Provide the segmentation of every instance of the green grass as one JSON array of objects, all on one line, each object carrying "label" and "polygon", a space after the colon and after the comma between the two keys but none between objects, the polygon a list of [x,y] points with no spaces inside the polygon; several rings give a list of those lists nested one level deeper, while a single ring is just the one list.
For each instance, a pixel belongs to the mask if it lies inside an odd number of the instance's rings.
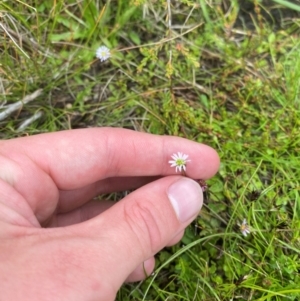
[{"label": "green grass", "polygon": [[[155,274],[142,283],[124,286],[118,294],[118,300],[297,300],[300,295],[300,210],[299,189],[300,169],[299,162],[300,140],[299,130],[300,122],[300,56],[299,52],[300,18],[300,4],[290,1],[221,1],[173,1],[169,9],[166,1],[105,1],[93,0],[75,1],[68,0],[45,1],[0,1],[1,23],[0,94],[2,106],[21,100],[38,89],[43,89],[40,96],[0,122],[2,139],[58,130],[96,126],[118,126],[158,134],[178,135],[214,146],[221,156],[222,164],[219,174],[209,181],[209,190],[206,194],[206,204],[198,219],[187,231],[181,244],[164,250],[157,255],[157,267]],[[112,49],[112,58],[102,64],[95,59],[95,51],[102,44]],[[238,225],[245,217],[251,228],[251,234],[245,238],[241,233]],[[23,122],[41,110],[42,116],[23,130],[17,130]],[[168,17],[172,14],[172,31],[168,25]]]}]

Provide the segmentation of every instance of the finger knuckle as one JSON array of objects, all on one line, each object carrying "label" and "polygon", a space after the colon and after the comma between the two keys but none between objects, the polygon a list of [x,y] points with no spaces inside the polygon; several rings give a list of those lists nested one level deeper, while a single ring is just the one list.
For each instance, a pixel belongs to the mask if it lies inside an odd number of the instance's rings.
[{"label": "finger knuckle", "polygon": [[160,215],[157,208],[156,208],[146,201],[136,200],[126,207],[125,205],[125,219],[131,230],[137,239],[141,247],[147,254],[151,249],[151,254],[154,254],[161,245],[163,241],[162,226],[159,220]]}]

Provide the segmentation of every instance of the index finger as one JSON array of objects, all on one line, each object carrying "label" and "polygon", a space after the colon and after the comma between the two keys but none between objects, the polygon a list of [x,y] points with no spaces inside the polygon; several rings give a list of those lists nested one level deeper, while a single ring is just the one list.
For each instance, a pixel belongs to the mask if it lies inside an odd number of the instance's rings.
[{"label": "index finger", "polygon": [[168,162],[174,153],[181,152],[189,156],[186,173],[188,177],[207,179],[215,174],[219,166],[219,158],[216,152],[211,147],[179,137],[169,136],[161,136],[138,132],[130,130],[117,128],[91,128],[85,129],[71,130],[20,138],[7,141],[2,149],[17,152],[23,152],[41,168],[49,174],[59,189],[65,190],[76,189],[109,177],[170,175],[175,173],[175,168],[171,168]]}]

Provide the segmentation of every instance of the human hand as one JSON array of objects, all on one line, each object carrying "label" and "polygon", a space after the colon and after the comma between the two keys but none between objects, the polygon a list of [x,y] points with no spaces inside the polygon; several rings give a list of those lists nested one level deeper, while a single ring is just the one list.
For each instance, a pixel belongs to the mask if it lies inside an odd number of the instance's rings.
[{"label": "human hand", "polygon": [[[145,278],[144,270],[149,276],[154,268],[154,255],[165,246],[176,244],[182,237],[184,230],[197,215],[202,205],[202,192],[200,186],[193,180],[174,174],[175,170],[167,163],[174,153],[180,151],[189,155],[190,161],[187,166],[187,176],[196,179],[207,179],[215,174],[219,165],[219,158],[215,151],[207,146],[178,137],[152,135],[123,129],[109,128],[74,130],[14,139],[0,142],[0,292],[0,300],[114,300],[118,290],[125,281],[136,281]],[[92,199],[101,194],[130,189],[137,189],[118,202],[98,201]]]}]

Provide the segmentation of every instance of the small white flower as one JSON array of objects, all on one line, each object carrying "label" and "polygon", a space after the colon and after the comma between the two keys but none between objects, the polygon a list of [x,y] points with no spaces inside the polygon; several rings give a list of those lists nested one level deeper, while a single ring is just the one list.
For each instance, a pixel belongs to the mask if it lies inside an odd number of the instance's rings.
[{"label": "small white flower", "polygon": [[240,228],[241,233],[246,237],[249,233],[250,235],[251,230],[250,232],[250,227],[247,222],[245,218],[242,223],[243,224],[239,224],[238,222],[238,225]]},{"label": "small white flower", "polygon": [[186,171],[186,166],[187,162],[189,162],[192,160],[187,160],[188,157],[189,156],[180,152],[176,153],[171,156],[172,160],[169,161],[169,164],[171,164],[171,167],[176,167],[176,172],[179,171],[179,172],[184,171]]},{"label": "small white flower", "polygon": [[102,62],[106,60],[111,57],[110,50],[110,49],[105,46],[102,46],[98,48],[96,52],[96,57]]}]

